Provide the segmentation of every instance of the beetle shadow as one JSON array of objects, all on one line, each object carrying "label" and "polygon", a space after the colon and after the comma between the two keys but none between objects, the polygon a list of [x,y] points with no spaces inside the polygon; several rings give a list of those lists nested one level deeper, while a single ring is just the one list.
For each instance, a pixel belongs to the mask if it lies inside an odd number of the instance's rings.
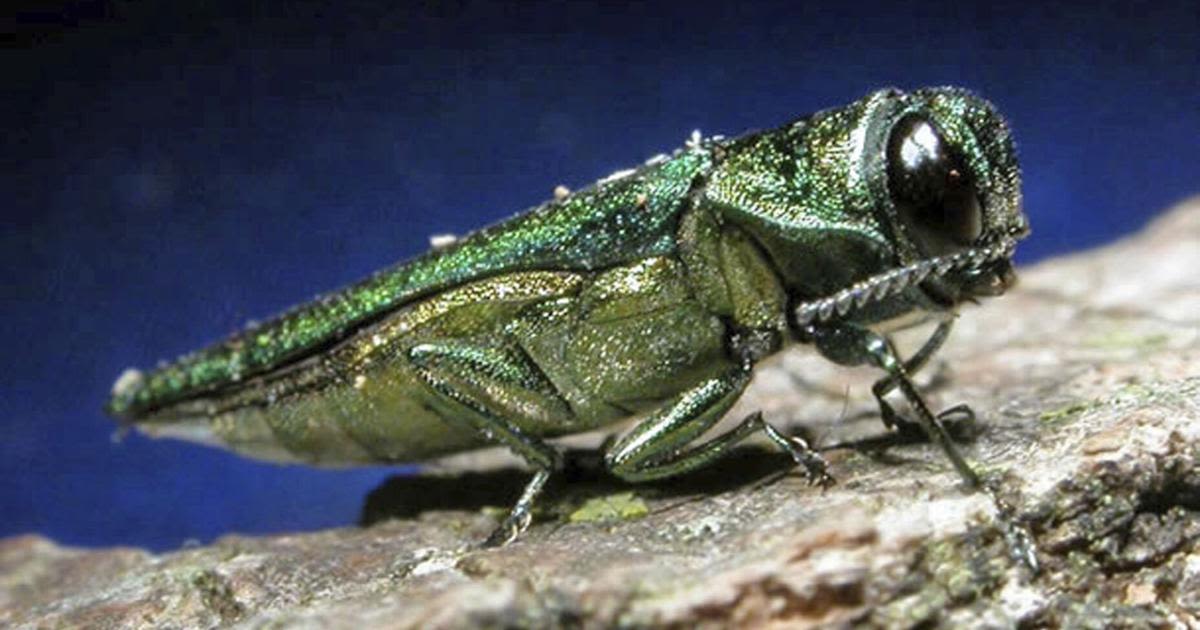
[{"label": "beetle shadow", "polygon": [[[645,497],[663,500],[718,494],[753,485],[772,476],[786,474],[795,464],[786,454],[753,446],[746,446],[734,449],[719,460],[692,472],[668,479],[634,484],[621,480],[604,469],[598,451],[567,450],[564,471],[551,477],[540,503],[547,506],[577,504],[587,499],[617,492],[634,492]],[[470,471],[452,475],[396,475],[388,478],[365,496],[358,524],[363,527],[391,519],[409,519],[428,511],[477,511],[490,506],[508,508],[514,503],[531,476],[528,470],[511,467],[485,471]]]},{"label": "beetle shadow", "polygon": [[[594,449],[567,449],[564,454],[564,469],[551,477],[539,502],[540,506],[577,506],[588,499],[619,492],[634,492],[643,497],[668,502],[714,495],[773,481],[789,473],[800,474],[790,456],[779,451],[752,445],[744,445],[735,448],[714,462],[686,474],[651,482],[631,483],[614,476],[604,468],[602,451]],[[532,476],[530,471],[512,466],[484,471],[466,471],[455,474],[408,474],[389,477],[364,497],[358,525],[366,527],[385,520],[414,518],[427,511],[478,511],[486,507],[510,508]],[[924,432],[913,423],[906,423],[895,430],[827,443],[817,448],[822,454],[843,449],[858,452],[883,465],[903,466],[908,459],[895,453],[894,448],[929,442]],[[972,441],[978,437],[978,425],[972,421],[947,424],[953,440]],[[801,430],[801,436],[811,443],[821,442]]]}]

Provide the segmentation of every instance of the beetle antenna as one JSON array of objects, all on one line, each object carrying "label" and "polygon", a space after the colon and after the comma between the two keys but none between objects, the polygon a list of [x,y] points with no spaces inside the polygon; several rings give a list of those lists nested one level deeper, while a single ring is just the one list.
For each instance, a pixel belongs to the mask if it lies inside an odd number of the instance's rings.
[{"label": "beetle antenna", "polygon": [[795,310],[795,321],[801,326],[828,321],[837,316],[843,316],[870,303],[877,302],[896,295],[932,277],[942,277],[953,271],[976,268],[993,261],[1010,258],[1015,250],[1016,240],[1005,240],[996,245],[973,248],[953,254],[925,259],[869,277],[827,297],[800,303]]}]

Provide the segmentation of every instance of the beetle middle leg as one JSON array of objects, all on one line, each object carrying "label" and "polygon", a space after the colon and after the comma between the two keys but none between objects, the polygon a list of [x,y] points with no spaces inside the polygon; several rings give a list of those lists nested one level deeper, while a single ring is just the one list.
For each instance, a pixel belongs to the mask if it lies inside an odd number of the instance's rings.
[{"label": "beetle middle leg", "polygon": [[485,546],[499,546],[509,542],[527,528],[531,520],[531,508],[552,473],[562,467],[562,456],[557,449],[519,427],[514,418],[529,421],[569,417],[570,410],[536,368],[514,349],[460,341],[442,341],[417,345],[409,351],[409,358],[417,374],[441,404],[448,407],[443,415],[448,419],[460,419],[491,442],[504,444],[535,468],[535,473],[507,517],[485,542]]},{"label": "beetle middle leg", "polygon": [[720,376],[704,380],[675,398],[671,403],[640,422],[630,431],[615,442],[605,453],[605,465],[618,477],[633,482],[653,480],[679,475],[704,465],[724,455],[734,446],[757,431],[761,431],[805,468],[812,483],[827,485],[832,482],[823,459],[802,439],[783,435],[763,420],[760,412],[754,412],[745,418],[733,429],[704,443],[685,448],[719,421],[744,391],[750,379],[749,367],[738,367]]}]

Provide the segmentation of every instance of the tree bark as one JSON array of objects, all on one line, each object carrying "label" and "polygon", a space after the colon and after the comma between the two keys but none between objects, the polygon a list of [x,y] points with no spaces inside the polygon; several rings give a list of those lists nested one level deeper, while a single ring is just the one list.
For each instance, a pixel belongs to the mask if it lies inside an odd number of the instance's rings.
[{"label": "tree bark", "polygon": [[0,541],[0,625],[35,627],[308,627],[317,628],[502,626],[507,627],[709,626],[866,627],[1200,627],[1200,199],[1165,214],[1139,234],[1104,248],[1048,261],[1021,271],[1021,284],[1007,295],[964,310],[951,340],[920,379],[934,409],[967,401],[979,416],[962,450],[1016,509],[1016,517],[1035,537],[1042,571],[1034,576],[1011,557],[988,494],[965,492],[945,457],[929,444],[884,429],[869,391],[873,371],[837,369],[800,347],[763,369],[733,415],[760,408],[775,425],[803,432],[821,447],[839,484],[827,489],[812,487],[765,443],[748,446],[706,471],[652,485],[625,485],[597,472],[590,450],[554,482],[530,532],[504,549],[477,547],[528,476],[496,452],[452,459],[424,476],[391,479],[365,501],[362,527],[267,537],[227,536],[210,545],[157,555],[130,548],[92,550],[65,548],[34,534]]}]

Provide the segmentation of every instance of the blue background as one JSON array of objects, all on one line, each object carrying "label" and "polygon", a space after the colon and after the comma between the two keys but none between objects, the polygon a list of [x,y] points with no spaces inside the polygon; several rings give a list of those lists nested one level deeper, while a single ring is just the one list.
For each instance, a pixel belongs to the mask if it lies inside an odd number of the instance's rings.
[{"label": "blue background", "polygon": [[424,250],[430,233],[461,233],[547,199],[556,183],[576,187],[680,144],[693,129],[732,135],[851,101],[880,86],[964,85],[994,100],[1016,128],[1034,234],[1019,253],[1024,262],[1109,241],[1144,224],[1155,212],[1200,190],[1200,8],[1189,0],[1173,3],[1039,5],[1027,2],[763,4],[709,8],[696,1],[673,8],[570,3],[508,7],[469,2],[434,2],[388,10],[357,2],[317,3],[72,3],[60,13],[27,2],[25,14],[8,13],[4,71],[2,286],[0,437],[0,536],[33,530],[74,545],[130,544],[159,549],[227,533],[313,529],[355,522],[365,494],[395,469],[332,472],[260,464],[197,446],[131,436],[118,445],[110,441],[114,426],[98,411],[116,375],[126,366],[150,366],[234,331],[250,318],[261,317]]}]

